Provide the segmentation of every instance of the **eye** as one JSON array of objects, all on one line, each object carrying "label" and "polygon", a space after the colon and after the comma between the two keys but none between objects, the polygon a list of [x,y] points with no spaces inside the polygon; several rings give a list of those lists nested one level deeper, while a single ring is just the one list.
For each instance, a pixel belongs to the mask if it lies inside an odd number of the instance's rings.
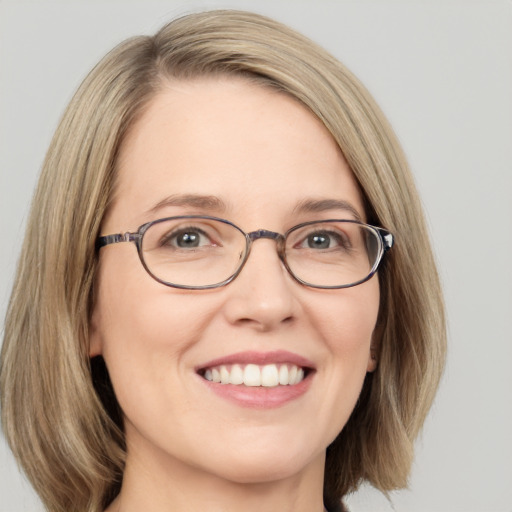
[{"label": "eye", "polygon": [[190,249],[216,245],[204,230],[193,227],[187,227],[167,233],[161,240],[160,244],[163,248],[165,246],[182,249]]},{"label": "eye", "polygon": [[332,239],[329,234],[325,233],[316,233],[308,236],[306,240],[308,248],[314,248],[325,249],[330,247]]},{"label": "eye", "polygon": [[308,233],[299,245],[300,248],[305,248],[322,250],[340,248],[350,248],[350,243],[347,236],[341,233],[336,231],[319,230]]}]

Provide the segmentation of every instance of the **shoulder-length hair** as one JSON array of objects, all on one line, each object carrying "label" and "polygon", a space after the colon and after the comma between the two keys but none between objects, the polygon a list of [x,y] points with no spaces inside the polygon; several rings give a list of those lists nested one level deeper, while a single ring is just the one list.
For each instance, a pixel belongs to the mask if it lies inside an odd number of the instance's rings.
[{"label": "shoulder-length hair", "polygon": [[327,450],[324,496],[328,507],[366,480],[384,492],[405,486],[413,457],[413,443],[432,403],[443,368],[445,353],[445,320],[440,286],[418,195],[401,148],[387,121],[364,87],[342,64],[313,42],[277,22],[255,14],[235,11],[213,11],[185,16],[163,27],[156,35],[131,38],[113,49],[89,74],[68,106],[48,150],[34,198],[6,320],[0,372],[3,429],[13,452],[49,511],[83,510],[101,512],[119,491],[124,465],[125,449],[121,416],[104,366],[88,357],[89,326],[98,256],[95,244],[103,218],[115,191],[117,154],[127,131],[168,79],[186,80],[215,74],[242,76],[295,98],[323,122],[339,146],[363,191],[368,222],[388,228],[397,240],[378,276],[381,284],[381,303],[377,327],[379,338],[377,371],[366,376],[361,396],[346,426]]}]

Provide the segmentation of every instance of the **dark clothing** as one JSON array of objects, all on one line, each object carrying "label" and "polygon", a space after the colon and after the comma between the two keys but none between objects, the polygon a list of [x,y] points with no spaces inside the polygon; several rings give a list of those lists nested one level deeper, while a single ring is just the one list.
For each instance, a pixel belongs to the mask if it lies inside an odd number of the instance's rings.
[{"label": "dark clothing", "polygon": [[340,502],[339,505],[337,505],[333,507],[327,508],[328,512],[349,512],[348,510],[342,502]]}]

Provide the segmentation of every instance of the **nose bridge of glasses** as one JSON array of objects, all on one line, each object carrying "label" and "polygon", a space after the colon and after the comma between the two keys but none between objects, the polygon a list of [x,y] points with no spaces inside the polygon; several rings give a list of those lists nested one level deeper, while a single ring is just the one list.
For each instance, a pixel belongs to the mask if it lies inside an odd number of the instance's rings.
[{"label": "nose bridge of glasses", "polygon": [[248,236],[252,242],[258,239],[264,238],[271,239],[277,241],[281,239],[285,239],[283,235],[279,233],[267,230],[261,229],[248,233]]},{"label": "nose bridge of glasses", "polygon": [[249,233],[247,235],[251,243],[259,239],[267,239],[274,240],[277,245],[277,251],[280,259],[284,261],[284,246],[285,236],[279,233],[264,229],[260,229]]}]

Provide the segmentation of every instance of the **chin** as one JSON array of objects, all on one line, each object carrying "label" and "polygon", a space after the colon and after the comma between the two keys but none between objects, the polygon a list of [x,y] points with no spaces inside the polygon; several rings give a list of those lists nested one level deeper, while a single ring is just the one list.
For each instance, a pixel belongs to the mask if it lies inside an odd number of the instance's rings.
[{"label": "chin", "polygon": [[220,477],[231,482],[242,484],[255,484],[283,480],[290,478],[301,473],[310,466],[319,463],[323,469],[325,457],[325,450],[317,454],[309,454],[309,458],[304,452],[304,448],[293,453],[286,449],[286,444],[278,449],[255,450],[247,451],[242,454],[239,452],[231,457],[227,456],[220,459],[212,470]]},{"label": "chin", "polygon": [[304,469],[304,465],[291,465],[281,464],[276,467],[271,464],[249,464],[245,462],[243,463],[235,464],[230,468],[218,473],[217,469],[217,475],[223,479],[238,484],[261,484],[285,480],[298,474]]}]

